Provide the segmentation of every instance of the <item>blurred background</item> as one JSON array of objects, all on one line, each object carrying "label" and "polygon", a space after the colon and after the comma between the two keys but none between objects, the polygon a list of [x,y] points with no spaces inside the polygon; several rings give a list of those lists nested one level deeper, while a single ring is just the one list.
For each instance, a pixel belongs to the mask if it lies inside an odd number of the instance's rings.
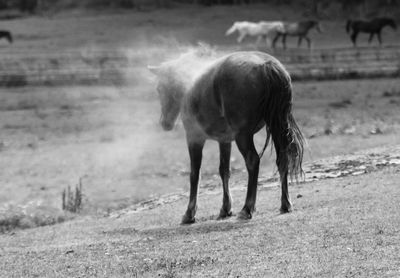
[{"label": "blurred background", "polygon": [[[294,90],[294,114],[308,141],[307,162],[382,146],[393,146],[399,144],[400,119],[399,109],[400,103],[400,32],[387,27],[382,32],[382,46],[375,39],[369,44],[367,34],[359,34],[358,46],[354,47],[346,30],[346,20],[369,19],[376,17],[400,18],[400,2],[393,0],[336,1],[320,0],[213,0],[13,0],[0,0],[0,30],[12,34],[12,42],[3,36],[0,41],[0,228],[15,225],[30,227],[64,220],[75,215],[62,210],[62,194],[69,186],[74,193],[78,184],[82,191],[79,210],[81,214],[106,215],[115,210],[128,207],[144,200],[172,193],[188,192],[189,163],[183,127],[180,123],[170,132],[164,132],[159,125],[160,107],[155,90],[157,79],[145,68],[176,57],[202,43],[219,55],[239,50],[259,50],[272,54],[282,61],[292,75]],[[225,32],[237,21],[278,21],[293,22],[310,19],[320,21],[323,33],[312,30],[308,33],[313,45],[310,49],[304,44],[297,48],[297,38],[288,37],[286,51],[278,40],[276,49],[272,49],[263,42],[255,45],[256,37],[247,37],[241,44],[237,43],[237,34],[225,37]],[[219,157],[217,143],[209,141],[204,151],[201,190],[220,187],[218,172]],[[232,185],[245,186],[246,172],[242,158],[235,147],[232,157]],[[264,179],[277,178],[273,152],[267,152],[262,161],[261,175]],[[266,135],[261,133],[256,137],[258,148],[262,147]]]}]

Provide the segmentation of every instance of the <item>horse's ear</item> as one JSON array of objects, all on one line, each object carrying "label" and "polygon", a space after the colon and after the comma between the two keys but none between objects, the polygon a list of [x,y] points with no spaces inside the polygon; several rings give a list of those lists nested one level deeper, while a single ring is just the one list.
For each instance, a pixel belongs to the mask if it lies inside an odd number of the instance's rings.
[{"label": "horse's ear", "polygon": [[149,66],[151,65],[147,66],[148,70],[154,74],[158,76],[159,75],[161,71],[161,67],[159,66]]}]

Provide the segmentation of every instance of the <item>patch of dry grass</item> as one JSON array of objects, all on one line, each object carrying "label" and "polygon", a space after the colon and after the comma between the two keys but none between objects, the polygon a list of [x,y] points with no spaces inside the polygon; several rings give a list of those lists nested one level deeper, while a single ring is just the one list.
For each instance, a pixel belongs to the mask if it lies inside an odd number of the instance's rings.
[{"label": "patch of dry grass", "polygon": [[[87,219],[74,221],[57,226],[18,232],[14,235],[0,236],[3,254],[0,264],[4,274],[48,277],[57,276],[141,277],[272,277],[395,277],[399,275],[400,259],[398,249],[400,240],[399,195],[398,180],[400,176],[399,169],[393,167],[364,175],[306,183],[289,187],[295,208],[294,213],[282,215],[278,212],[281,191],[277,188],[266,189],[259,192],[256,212],[252,220],[243,223],[233,218],[222,221],[215,220],[221,204],[222,193],[200,195],[197,222],[190,226],[180,226],[179,222],[188,200],[182,200],[139,213],[122,215],[117,218]],[[238,212],[243,204],[245,191],[233,191],[233,211]]]},{"label": "patch of dry grass", "polygon": [[17,229],[26,229],[44,226],[57,224],[73,218],[73,215],[69,213],[66,213],[59,209],[42,204],[41,202],[34,201],[23,205],[8,205],[0,207],[0,233],[8,232]]}]

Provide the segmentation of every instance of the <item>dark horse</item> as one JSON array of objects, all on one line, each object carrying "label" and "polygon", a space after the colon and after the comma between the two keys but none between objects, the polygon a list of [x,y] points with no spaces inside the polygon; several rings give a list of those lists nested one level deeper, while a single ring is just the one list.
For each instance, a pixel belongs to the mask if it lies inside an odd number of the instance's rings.
[{"label": "dark horse", "polygon": [[300,47],[303,38],[307,41],[309,49],[311,46],[311,41],[309,37],[308,38],[308,33],[311,29],[315,27],[317,31],[321,33],[322,31],[319,22],[314,20],[308,20],[306,21],[302,21],[294,23],[284,23],[284,31],[282,32],[279,31],[277,32],[272,44],[273,48],[275,48],[275,45],[280,36],[281,38],[282,36],[282,43],[285,50],[286,48],[286,37],[289,36],[297,36],[298,38],[298,47]]},{"label": "dark horse", "polygon": [[9,43],[12,43],[13,42],[13,38],[12,37],[11,32],[3,30],[0,30],[0,39],[3,38],[7,39]]},{"label": "dark horse", "polygon": [[237,52],[215,60],[205,67],[197,77],[186,79],[187,69],[179,70],[179,65],[186,64],[188,68],[198,68],[181,59],[176,62],[168,62],[156,67],[148,68],[158,76],[159,81],[157,89],[160,97],[162,111],[161,124],[165,130],[171,130],[180,113],[184,125],[189,152],[191,169],[190,176],[190,198],[187,210],[182,219],[182,224],[194,223],[197,204],[197,194],[203,147],[207,139],[218,140],[220,152],[220,162],[219,171],[223,186],[223,203],[218,218],[222,219],[232,215],[231,206],[231,198],[228,186],[230,171],[231,142],[235,141],[244,158],[248,174],[248,183],[247,194],[244,206],[238,215],[238,219],[251,219],[255,208],[260,157],[256,150],[253,140],[253,135],[266,125],[267,136],[263,152],[268,144],[271,135],[277,155],[276,161],[281,180],[282,192],[280,209],[282,213],[290,212],[292,208],[288,191],[288,176],[297,178],[302,175],[303,137],[292,115],[292,89],[290,76],[278,60],[267,54],[259,52]]},{"label": "dark horse", "polygon": [[346,24],[346,29],[347,33],[352,32],[350,36],[354,46],[356,46],[356,41],[357,37],[360,32],[368,33],[370,34],[368,43],[369,42],[370,44],[375,34],[376,34],[380,45],[382,44],[381,33],[382,29],[386,26],[391,26],[395,31],[397,28],[397,24],[393,19],[389,18],[381,17],[383,18],[375,18],[370,21],[354,20],[348,20]]}]

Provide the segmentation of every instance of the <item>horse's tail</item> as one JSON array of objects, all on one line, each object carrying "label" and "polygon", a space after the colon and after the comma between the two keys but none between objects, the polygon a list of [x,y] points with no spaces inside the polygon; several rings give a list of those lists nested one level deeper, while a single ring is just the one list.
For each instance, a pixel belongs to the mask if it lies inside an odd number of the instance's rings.
[{"label": "horse's tail", "polygon": [[346,25],[346,32],[349,33],[351,28],[352,22],[352,20],[347,20]]},{"label": "horse's tail", "polygon": [[225,36],[228,36],[235,32],[237,29],[237,24],[235,23],[226,31]]},{"label": "horse's tail", "polygon": [[290,75],[279,62],[270,61],[264,64],[264,72],[267,85],[267,89],[266,98],[263,104],[264,108],[264,120],[266,124],[267,137],[261,156],[264,152],[270,140],[271,136],[277,153],[277,163],[279,171],[288,171],[291,179],[295,178],[296,180],[304,174],[302,167],[305,140],[292,114],[292,88]]}]

